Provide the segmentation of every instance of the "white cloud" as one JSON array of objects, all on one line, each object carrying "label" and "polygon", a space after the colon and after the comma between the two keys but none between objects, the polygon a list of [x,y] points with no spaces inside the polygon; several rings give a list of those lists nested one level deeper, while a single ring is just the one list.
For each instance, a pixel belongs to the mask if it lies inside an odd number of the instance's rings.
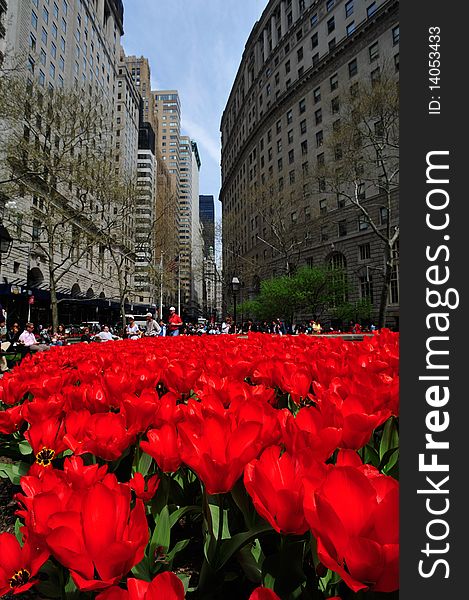
[{"label": "white cloud", "polygon": [[[182,120],[182,127],[193,140],[206,151],[210,158],[218,165],[220,164],[220,141],[209,134],[205,128],[198,123],[186,118],[183,115]],[[203,163],[203,153],[201,153],[201,158]]]}]

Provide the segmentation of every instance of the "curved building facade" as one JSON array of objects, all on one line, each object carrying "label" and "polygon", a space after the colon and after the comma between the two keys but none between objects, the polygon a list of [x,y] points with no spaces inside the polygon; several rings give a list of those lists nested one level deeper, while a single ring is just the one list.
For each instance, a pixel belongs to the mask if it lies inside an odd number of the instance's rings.
[{"label": "curved building facade", "polygon": [[[250,35],[221,121],[222,151],[222,168],[223,260],[226,277],[239,276],[242,283],[241,300],[253,297],[263,278],[288,272],[304,264],[341,266],[347,271],[350,303],[366,297],[372,301],[376,317],[383,277],[383,242],[362,219],[356,206],[345,203],[336,195],[311,188],[314,174],[323,163],[328,141],[339,119],[344,100],[356,81],[374,81],[384,67],[397,79],[399,67],[399,4],[397,0],[270,0]],[[364,202],[374,222],[386,229],[387,222],[378,188],[368,190]],[[388,325],[397,325],[399,310],[398,265],[396,261],[390,288]],[[398,227],[398,186],[395,186],[389,219]]]}]

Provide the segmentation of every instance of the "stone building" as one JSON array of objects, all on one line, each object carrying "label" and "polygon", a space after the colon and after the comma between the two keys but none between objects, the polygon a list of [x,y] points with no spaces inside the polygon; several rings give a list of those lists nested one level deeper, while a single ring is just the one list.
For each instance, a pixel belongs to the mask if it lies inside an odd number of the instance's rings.
[{"label": "stone building", "polygon": [[[19,56],[24,56],[25,69],[45,90],[58,88],[83,90],[84,94],[99,94],[102,100],[108,128],[105,134],[108,140],[109,151],[117,151],[115,125],[116,107],[121,102],[128,121],[119,154],[112,157],[120,166],[121,160],[131,169],[132,158],[136,150],[135,108],[138,104],[136,93],[128,77],[119,71],[121,52],[120,39],[123,34],[123,4],[121,0],[19,0],[8,3],[5,61],[8,65],[9,51],[16,61]],[[10,254],[1,257],[1,275],[0,294],[2,304],[8,307],[13,318],[24,319],[27,311],[28,298],[33,298],[33,317],[40,322],[49,322],[49,285],[48,266],[35,241],[41,229],[41,213],[44,203],[40,193],[31,193],[26,185],[24,193],[3,199],[1,208],[4,225],[8,228],[13,239]],[[116,274],[104,247],[98,243],[74,263],[61,278],[58,290],[62,320],[94,319],[99,307],[103,313],[118,305],[119,294]],[[86,203],[86,209],[69,222],[72,229],[72,243],[77,245],[76,256],[84,241],[100,235],[102,211],[95,199],[91,198]],[[67,186],[58,190],[61,204],[68,210],[76,210],[74,202],[80,191]],[[122,247],[129,271],[133,272],[132,247]],[[58,265],[64,259],[59,240],[56,259]],[[119,80],[127,97],[118,100]],[[5,157],[1,158],[0,170],[5,171]],[[130,234],[133,223],[129,222],[126,231]]]},{"label": "stone building", "polygon": [[[329,147],[348,96],[352,94],[356,82],[375,83],[385,68],[397,82],[399,66],[399,23],[397,0],[270,0],[251,32],[221,121],[222,162],[223,265],[225,274],[241,276],[241,300],[254,296],[262,278],[286,273],[302,265],[327,265],[343,268],[347,275],[350,303],[367,297],[373,304],[373,319],[376,319],[384,274],[383,243],[355,205],[317,183],[324,164],[333,166],[335,158]],[[398,226],[398,185],[393,186],[390,212],[386,208],[379,185],[369,186],[361,200],[379,230],[385,231],[389,220],[393,228]],[[398,326],[399,307],[398,263],[395,256],[386,317],[389,325]],[[271,222],[280,214],[276,228]]]}]

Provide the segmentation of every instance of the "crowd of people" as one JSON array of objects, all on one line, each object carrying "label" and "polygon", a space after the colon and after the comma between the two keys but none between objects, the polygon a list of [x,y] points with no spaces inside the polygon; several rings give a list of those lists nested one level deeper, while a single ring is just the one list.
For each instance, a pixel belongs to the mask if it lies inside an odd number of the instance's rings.
[{"label": "crowd of people", "polygon": [[0,323],[1,351],[0,360],[0,371],[5,372],[10,368],[5,355],[19,354],[23,356],[28,353],[43,352],[54,346],[65,346],[73,341],[85,343],[98,342],[102,343],[125,339],[135,340],[146,337],[221,335],[246,334],[253,332],[280,335],[316,335],[324,333],[359,333],[372,332],[377,328],[371,323],[367,328],[352,320],[346,328],[335,330],[331,327],[325,328],[315,319],[294,325],[289,325],[279,318],[255,322],[251,318],[241,323],[235,323],[231,315],[227,315],[221,324],[213,320],[200,323],[183,322],[175,307],[171,307],[167,321],[155,319],[152,313],[146,313],[145,324],[137,323],[133,316],[129,315],[126,323],[122,326],[100,325],[84,326],[78,335],[71,336],[64,325],[59,325],[55,331],[52,326],[38,326],[37,330],[32,322],[27,322],[22,332],[19,323],[15,322],[7,329],[5,318]]}]

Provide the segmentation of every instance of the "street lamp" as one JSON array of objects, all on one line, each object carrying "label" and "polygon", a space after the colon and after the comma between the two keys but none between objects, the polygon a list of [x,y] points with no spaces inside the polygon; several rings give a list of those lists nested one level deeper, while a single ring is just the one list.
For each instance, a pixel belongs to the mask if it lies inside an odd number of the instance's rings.
[{"label": "street lamp", "polygon": [[231,283],[232,290],[233,294],[234,306],[234,325],[235,331],[236,333],[237,305],[237,294],[240,288],[240,283],[239,279],[235,276],[233,276]]}]

